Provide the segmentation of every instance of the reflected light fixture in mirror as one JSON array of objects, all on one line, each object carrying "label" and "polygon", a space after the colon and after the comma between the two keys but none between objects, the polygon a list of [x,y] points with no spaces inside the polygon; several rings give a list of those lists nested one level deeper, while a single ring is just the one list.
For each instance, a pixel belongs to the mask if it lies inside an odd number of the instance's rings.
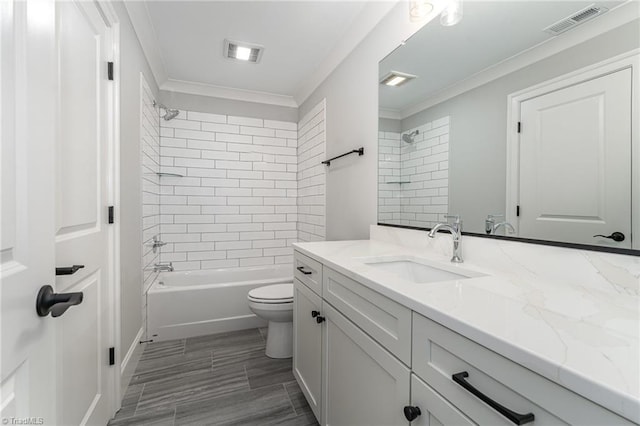
[{"label": "reflected light fixture in mirror", "polygon": [[409,2],[410,14],[410,18],[411,22],[415,22],[423,20],[433,9],[434,7],[430,2],[423,0],[413,0]]},{"label": "reflected light fixture in mirror", "polygon": [[463,9],[462,0],[450,0],[447,6],[442,12],[440,16],[440,21],[441,25],[446,26],[452,26],[457,24],[461,21],[463,14]]}]

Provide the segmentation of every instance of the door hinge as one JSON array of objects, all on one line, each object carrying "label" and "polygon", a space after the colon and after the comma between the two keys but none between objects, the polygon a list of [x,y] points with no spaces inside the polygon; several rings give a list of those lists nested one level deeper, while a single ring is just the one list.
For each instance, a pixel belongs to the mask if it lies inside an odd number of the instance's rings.
[{"label": "door hinge", "polygon": [[520,207],[518,204],[516,207],[516,216],[519,217],[520,215]]},{"label": "door hinge", "polygon": [[110,347],[109,350],[109,365],[111,366],[115,365],[115,347]]},{"label": "door hinge", "polygon": [[518,122],[517,127],[517,133],[521,133],[521,122]]},{"label": "door hinge", "polygon": [[114,222],[115,213],[114,212],[114,206],[109,206],[108,209],[108,222],[109,224],[113,224]]},{"label": "door hinge", "polygon": [[114,79],[114,63],[112,62],[108,62],[107,71],[108,80],[113,81]]}]

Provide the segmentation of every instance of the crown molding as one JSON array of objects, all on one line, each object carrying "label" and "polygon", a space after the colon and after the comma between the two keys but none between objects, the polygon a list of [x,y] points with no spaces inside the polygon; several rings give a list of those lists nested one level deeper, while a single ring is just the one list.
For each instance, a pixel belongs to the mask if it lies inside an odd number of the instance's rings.
[{"label": "crown molding", "polygon": [[144,54],[150,67],[157,84],[160,85],[168,80],[168,76],[164,60],[159,47],[157,34],[153,25],[145,1],[124,1],[123,3],[126,9],[137,37],[141,45]]},{"label": "crown molding", "polygon": [[383,108],[379,108],[379,118],[398,120],[402,119],[401,113],[399,110]]},{"label": "crown molding", "polygon": [[287,107],[296,108],[299,106],[292,96],[240,89],[211,85],[209,84],[171,79],[168,79],[159,86],[160,90],[166,91],[175,92],[226,99]]},{"label": "crown molding", "polygon": [[528,66],[579,44],[630,22],[639,18],[640,14],[637,1],[629,1],[616,8],[611,10],[597,18],[587,25],[582,25],[515,55],[469,77],[445,88],[423,101],[400,111],[400,119],[404,119],[421,111],[441,103],[447,100]]}]

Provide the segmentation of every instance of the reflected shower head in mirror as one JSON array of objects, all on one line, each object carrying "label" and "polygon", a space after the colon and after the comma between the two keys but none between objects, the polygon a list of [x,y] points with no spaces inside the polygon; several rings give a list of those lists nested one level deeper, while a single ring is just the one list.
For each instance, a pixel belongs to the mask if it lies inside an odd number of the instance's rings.
[{"label": "reflected shower head in mirror", "polygon": [[402,136],[402,140],[405,142],[410,144],[414,142],[415,136],[419,134],[419,132],[418,130],[414,130],[416,131],[410,133],[404,134]]},{"label": "reflected shower head in mirror", "polygon": [[164,105],[156,102],[157,101],[153,101],[153,106],[165,110],[165,114],[161,116],[164,120],[168,121],[176,117],[180,112],[178,109],[172,109],[168,108]]}]

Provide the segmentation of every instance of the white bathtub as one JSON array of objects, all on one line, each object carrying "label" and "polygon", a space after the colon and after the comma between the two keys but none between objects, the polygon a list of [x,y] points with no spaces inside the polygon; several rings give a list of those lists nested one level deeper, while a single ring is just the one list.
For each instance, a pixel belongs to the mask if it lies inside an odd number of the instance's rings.
[{"label": "white bathtub", "polygon": [[160,274],[147,293],[147,323],[149,339],[156,341],[176,339],[264,326],[268,323],[253,314],[248,307],[247,294],[251,289],[266,285],[293,282],[293,265],[275,265],[271,266],[183,272],[165,272]]}]

